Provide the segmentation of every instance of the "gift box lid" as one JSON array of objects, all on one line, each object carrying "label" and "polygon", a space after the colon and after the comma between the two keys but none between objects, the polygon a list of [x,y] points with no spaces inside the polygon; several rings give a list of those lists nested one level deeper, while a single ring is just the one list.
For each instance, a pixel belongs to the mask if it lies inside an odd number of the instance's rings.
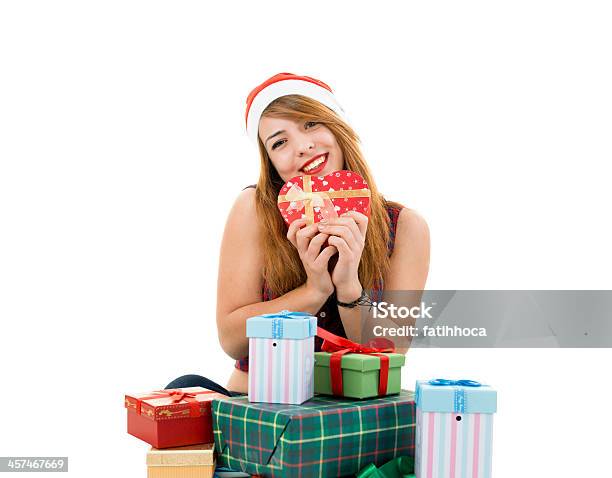
[{"label": "gift box lid", "polygon": [[[374,370],[380,369],[380,358],[377,356],[354,353],[343,355],[341,362],[341,368],[364,372]],[[392,368],[404,366],[405,358],[404,354],[392,353],[383,354],[389,357],[389,367]],[[315,352],[315,366],[329,366],[330,360],[332,354],[327,352]]]},{"label": "gift box lid", "polygon": [[425,412],[483,413],[495,413],[497,409],[497,392],[489,386],[470,380],[460,380],[456,381],[441,379],[426,381],[416,381],[416,407]]},{"label": "gift box lid", "polygon": [[133,394],[126,394],[124,403],[129,412],[133,412],[155,421],[200,416],[211,411],[211,401],[215,398],[222,398],[226,396],[200,387],[186,387],[188,388],[163,390]]},{"label": "gift box lid", "polygon": [[187,466],[214,465],[214,444],[210,443],[163,449],[151,448],[147,455],[147,466]]},{"label": "gift box lid", "polygon": [[272,314],[266,314],[249,318],[246,323],[246,336],[252,338],[298,339],[311,337],[316,335],[317,327],[317,318],[307,313],[301,312],[290,312],[285,310],[278,313]]}]

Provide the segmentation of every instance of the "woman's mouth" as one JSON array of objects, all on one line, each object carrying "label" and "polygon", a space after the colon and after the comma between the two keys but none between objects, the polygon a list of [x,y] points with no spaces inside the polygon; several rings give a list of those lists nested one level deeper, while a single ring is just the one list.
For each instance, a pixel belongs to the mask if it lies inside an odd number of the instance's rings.
[{"label": "woman's mouth", "polygon": [[322,171],[327,163],[328,153],[324,153],[315,157],[306,163],[300,170],[302,172],[309,175],[314,175]]}]

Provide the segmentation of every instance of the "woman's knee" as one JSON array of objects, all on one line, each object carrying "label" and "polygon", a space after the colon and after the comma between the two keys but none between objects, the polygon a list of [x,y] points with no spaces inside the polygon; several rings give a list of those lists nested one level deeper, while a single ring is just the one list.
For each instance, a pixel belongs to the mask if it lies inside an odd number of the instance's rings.
[{"label": "woman's knee", "polygon": [[179,377],[170,382],[165,388],[166,389],[185,388],[198,386],[203,387],[206,380],[205,378],[199,375],[193,374],[187,374]]}]

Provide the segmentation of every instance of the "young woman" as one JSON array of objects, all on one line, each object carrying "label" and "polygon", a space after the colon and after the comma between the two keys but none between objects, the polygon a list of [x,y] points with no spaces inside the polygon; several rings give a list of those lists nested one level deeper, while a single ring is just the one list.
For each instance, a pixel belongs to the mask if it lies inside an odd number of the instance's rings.
[{"label": "young woman", "polygon": [[[374,299],[380,297],[383,287],[389,290],[423,290],[429,266],[429,233],[425,221],[415,212],[396,203],[386,201],[379,192],[359,147],[357,136],[345,119],[343,111],[328,85],[313,78],[282,73],[270,78],[253,90],[247,100],[246,122],[249,135],[258,146],[260,155],[260,174],[258,184],[244,189],[231,209],[222,241],[219,269],[217,300],[217,324],[220,343],[225,352],[238,361],[228,384],[228,390],[246,393],[248,381],[248,340],[246,336],[246,321],[249,317],[283,310],[302,311],[317,315],[320,327],[360,343],[361,319],[359,308],[353,306],[367,294]],[[351,210],[337,218],[309,226],[304,219],[297,220],[287,227],[277,207],[277,197],[283,184],[293,177],[306,174],[320,176],[342,169],[355,171],[365,179],[371,192],[370,217]],[[199,385],[198,376],[185,376],[168,385],[172,388]],[[318,351],[321,341],[317,338],[315,342]]]}]

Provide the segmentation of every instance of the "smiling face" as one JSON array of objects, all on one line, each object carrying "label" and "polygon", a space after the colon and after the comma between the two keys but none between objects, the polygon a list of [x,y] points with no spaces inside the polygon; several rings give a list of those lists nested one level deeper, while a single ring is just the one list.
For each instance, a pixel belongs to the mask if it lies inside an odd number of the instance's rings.
[{"label": "smiling face", "polygon": [[334,171],[343,169],[344,163],[342,151],[332,131],[322,124],[312,121],[299,121],[278,117],[262,116],[259,125],[259,136],[273,165],[281,178],[286,182],[293,177],[306,174],[311,175],[324,176]]}]

